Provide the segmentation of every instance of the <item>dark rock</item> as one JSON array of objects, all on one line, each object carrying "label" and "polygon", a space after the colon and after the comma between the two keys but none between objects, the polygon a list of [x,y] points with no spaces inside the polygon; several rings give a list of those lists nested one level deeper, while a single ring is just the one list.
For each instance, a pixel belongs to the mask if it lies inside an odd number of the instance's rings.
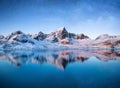
[{"label": "dark rock", "polygon": [[89,39],[89,37],[83,34],[77,34],[77,35],[73,37],[76,39]]},{"label": "dark rock", "polygon": [[18,41],[24,43],[28,42],[28,40],[29,40],[27,35],[23,34],[20,35],[15,38],[17,42]]},{"label": "dark rock", "polygon": [[57,36],[61,39],[66,39],[64,38],[69,37],[67,30],[66,30],[64,26],[58,33]]},{"label": "dark rock", "polygon": [[58,38],[55,36],[53,37],[51,42],[53,43],[58,42]]},{"label": "dark rock", "polygon": [[4,39],[4,36],[2,35],[0,35],[0,39]]},{"label": "dark rock", "polygon": [[22,34],[24,33],[19,30],[15,32],[14,31],[13,35],[18,34]]},{"label": "dark rock", "polygon": [[60,28],[56,31],[55,32],[51,32],[47,37],[48,38],[52,36],[56,36],[58,39],[62,39],[60,40],[67,38],[65,37],[69,37],[69,34],[65,28],[66,27],[61,27],[63,28]]},{"label": "dark rock", "polygon": [[15,35],[23,34],[23,32],[19,31],[15,31],[17,32],[13,32],[9,35],[5,37],[7,38],[4,39],[8,40],[14,36]]},{"label": "dark rock", "polygon": [[40,40],[44,40],[47,36],[47,34],[42,33],[44,32],[39,32],[39,33],[32,36],[33,39]]},{"label": "dark rock", "polygon": [[83,34],[79,34],[69,33],[69,38],[78,39],[89,39],[89,37],[88,36]]},{"label": "dark rock", "polygon": [[76,34],[72,33],[69,33],[69,38],[74,38],[75,39]]}]

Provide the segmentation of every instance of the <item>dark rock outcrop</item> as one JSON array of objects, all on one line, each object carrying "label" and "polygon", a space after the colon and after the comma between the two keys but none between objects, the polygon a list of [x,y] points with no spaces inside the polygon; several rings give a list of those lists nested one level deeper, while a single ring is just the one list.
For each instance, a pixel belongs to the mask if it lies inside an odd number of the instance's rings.
[{"label": "dark rock outcrop", "polygon": [[89,39],[89,37],[83,34],[78,34],[73,37],[76,39]]},{"label": "dark rock outcrop", "polygon": [[53,43],[58,42],[58,38],[55,36],[53,37],[51,42]]},{"label": "dark rock outcrop", "polygon": [[38,40],[44,40],[47,36],[47,34],[42,33],[44,32],[39,32],[39,33],[31,36],[33,39]]},{"label": "dark rock outcrop", "polygon": [[14,36],[15,35],[19,35],[24,33],[22,32],[18,30],[19,31],[13,32],[7,36],[6,37],[5,39],[8,40]]},{"label": "dark rock outcrop", "polygon": [[49,34],[48,34],[47,38],[52,37],[50,36],[55,36],[57,38],[61,40],[67,38],[65,37],[69,37],[69,33],[67,31],[65,27],[61,27],[63,28],[60,28],[56,31],[52,32]]},{"label": "dark rock outcrop", "polygon": [[0,35],[0,39],[4,39],[4,36],[2,35]]},{"label": "dark rock outcrop", "polygon": [[78,39],[89,39],[89,37],[88,36],[83,34],[79,34],[69,33],[69,38]]},{"label": "dark rock outcrop", "polygon": [[61,39],[66,39],[64,38],[69,37],[68,33],[65,27],[64,27],[60,30],[59,31],[57,34],[57,37]]}]

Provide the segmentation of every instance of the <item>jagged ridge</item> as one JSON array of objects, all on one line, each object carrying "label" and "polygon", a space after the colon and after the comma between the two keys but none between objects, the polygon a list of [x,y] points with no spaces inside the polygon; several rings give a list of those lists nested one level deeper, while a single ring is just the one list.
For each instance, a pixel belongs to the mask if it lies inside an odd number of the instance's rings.
[{"label": "jagged ridge", "polygon": [[62,27],[56,30],[57,31],[52,32],[49,34],[45,34],[42,32],[37,33],[39,34],[26,34],[20,31],[13,32],[7,36],[6,37],[2,35],[0,35],[0,49],[52,49],[56,48],[58,49],[63,48],[67,49],[65,48],[116,48],[120,49],[119,46],[120,48],[120,36],[111,36],[107,34],[104,34],[99,36],[94,40],[95,39],[90,39],[87,35],[81,34],[69,33],[66,29],[65,27]]}]

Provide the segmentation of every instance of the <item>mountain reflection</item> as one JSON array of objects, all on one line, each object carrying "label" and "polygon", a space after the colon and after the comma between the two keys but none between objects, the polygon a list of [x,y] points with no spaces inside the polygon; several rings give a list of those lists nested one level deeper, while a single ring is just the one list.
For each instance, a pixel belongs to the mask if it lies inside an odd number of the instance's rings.
[{"label": "mountain reflection", "polygon": [[4,59],[11,63],[16,65],[17,66],[21,66],[22,64],[33,63],[41,64],[47,62],[53,64],[57,67],[61,69],[66,69],[64,68],[68,65],[67,64],[75,62],[83,62],[89,59],[94,56],[95,57],[102,61],[115,60],[120,60],[120,52],[115,52],[115,51],[113,52],[109,50],[92,50],[88,51],[82,50],[66,50],[56,51],[58,50],[54,51],[34,51],[20,50],[18,51],[0,51],[0,60],[3,60]]}]

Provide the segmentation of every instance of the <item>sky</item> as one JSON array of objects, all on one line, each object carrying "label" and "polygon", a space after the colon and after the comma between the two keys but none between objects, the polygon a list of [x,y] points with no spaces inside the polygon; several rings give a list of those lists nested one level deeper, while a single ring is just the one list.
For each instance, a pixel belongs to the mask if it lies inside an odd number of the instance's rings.
[{"label": "sky", "polygon": [[6,35],[17,30],[20,30],[24,32],[25,33],[29,33],[33,34],[37,33],[41,31],[45,33],[49,33],[61,27],[66,27],[67,31],[72,32],[78,34],[84,33],[85,34],[92,38],[96,38],[98,36],[102,34],[119,35],[120,35],[120,0],[0,0],[0,35]]}]

